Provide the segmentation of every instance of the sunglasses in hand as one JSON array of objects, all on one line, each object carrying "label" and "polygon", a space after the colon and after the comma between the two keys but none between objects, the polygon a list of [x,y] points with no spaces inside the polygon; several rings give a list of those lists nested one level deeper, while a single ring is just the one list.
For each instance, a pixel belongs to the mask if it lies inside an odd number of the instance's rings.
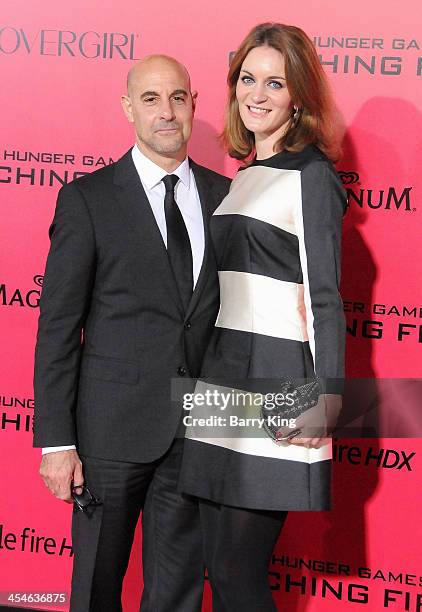
[{"label": "sunglasses in hand", "polygon": [[[91,492],[87,486],[83,485],[81,486],[72,486],[71,495],[76,505],[80,511],[84,512],[91,506],[96,506],[102,503],[100,499],[93,494]],[[80,491],[79,493],[76,491]]]}]

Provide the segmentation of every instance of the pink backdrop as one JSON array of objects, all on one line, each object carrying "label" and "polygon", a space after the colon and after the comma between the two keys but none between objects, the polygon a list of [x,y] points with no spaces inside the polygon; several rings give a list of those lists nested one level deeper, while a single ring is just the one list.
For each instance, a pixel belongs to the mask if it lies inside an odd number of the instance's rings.
[{"label": "pink backdrop", "polygon": [[[314,38],[346,122],[345,154],[339,165],[345,184],[352,192],[344,230],[342,293],[348,318],[347,376],[420,377],[422,336],[420,288],[421,240],[421,112],[422,37],[416,27],[421,18],[420,3],[414,0],[401,4],[376,0],[346,4],[325,0],[310,5],[267,0],[266,4],[236,0],[220,6],[185,0],[170,4],[127,1],[123,6],[106,0],[29,3],[25,0],[5,1],[0,14],[0,60],[3,79],[0,173],[2,236],[0,277],[1,371],[0,404],[0,592],[69,592],[71,570],[70,507],[52,498],[38,476],[40,451],[31,447],[31,425],[33,410],[32,368],[38,311],[37,304],[48,246],[47,232],[61,180],[72,180],[74,173],[90,171],[117,158],[131,146],[134,138],[120,108],[119,97],[124,90],[126,73],[136,58],[155,51],[174,55],[188,66],[199,97],[191,154],[196,161],[232,176],[236,166],[218,147],[216,136],[222,125],[228,56],[254,24],[270,20],[299,25]],[[419,439],[350,440],[335,443],[334,511],[323,513],[290,513],[270,569],[279,609],[295,611],[381,609],[414,611],[422,609],[420,486],[422,444]],[[125,610],[137,611],[141,585],[139,529],[124,587]],[[394,453],[411,459],[389,468]],[[210,610],[209,593],[203,610]]]}]

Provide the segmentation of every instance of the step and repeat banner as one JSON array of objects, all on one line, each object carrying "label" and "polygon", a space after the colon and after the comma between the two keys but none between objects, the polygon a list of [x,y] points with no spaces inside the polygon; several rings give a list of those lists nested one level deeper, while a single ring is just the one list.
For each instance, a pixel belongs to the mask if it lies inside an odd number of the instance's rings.
[{"label": "step and repeat banner", "polygon": [[[392,385],[384,385],[385,402],[396,405],[396,419],[412,418],[406,393],[416,407],[421,396],[422,299],[419,279],[422,259],[421,135],[422,131],[422,42],[420,2],[413,0],[400,4],[378,0],[348,4],[325,0],[315,3],[257,3],[247,0],[208,5],[189,0],[172,3],[151,3],[128,0],[122,6],[108,0],[34,3],[27,0],[2,1],[0,12],[0,61],[2,80],[0,163],[1,222],[0,277],[1,372],[0,392],[0,593],[54,593],[51,609],[67,610],[72,560],[71,507],[53,498],[39,478],[40,449],[32,449],[33,390],[32,375],[39,300],[48,245],[48,231],[60,185],[117,160],[133,143],[133,134],[121,111],[119,96],[125,92],[126,73],[137,59],[152,52],[173,55],[187,66],[199,96],[190,156],[198,162],[233,177],[237,165],[226,157],[216,141],[223,121],[229,56],[253,25],[267,20],[299,25],[312,37],[333,88],[345,124],[344,153],[338,167],[350,198],[344,225],[342,291],[347,319],[347,376],[390,379]],[[315,612],[320,610],[417,611],[422,609],[421,522],[422,443],[419,437],[338,438],[334,440],[334,510],[322,513],[291,512],[271,561],[269,577],[280,610]],[[124,587],[125,611],[137,611],[142,587],[140,550],[142,534],[138,527]],[[211,610],[208,585],[203,610]],[[41,608],[28,598],[20,606]],[[400,391],[400,380],[409,379]]]}]

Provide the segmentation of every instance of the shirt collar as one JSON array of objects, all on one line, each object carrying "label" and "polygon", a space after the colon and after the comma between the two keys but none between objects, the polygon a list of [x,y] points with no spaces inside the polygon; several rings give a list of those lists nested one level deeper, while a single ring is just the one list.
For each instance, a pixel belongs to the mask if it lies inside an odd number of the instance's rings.
[{"label": "shirt collar", "polygon": [[[163,177],[168,173],[142,153],[136,144],[135,145],[132,150],[132,158],[142,183],[149,189],[153,188],[162,181]],[[188,157],[186,157],[176,169],[171,173],[178,176],[182,183],[188,188],[190,184],[190,170]]]}]

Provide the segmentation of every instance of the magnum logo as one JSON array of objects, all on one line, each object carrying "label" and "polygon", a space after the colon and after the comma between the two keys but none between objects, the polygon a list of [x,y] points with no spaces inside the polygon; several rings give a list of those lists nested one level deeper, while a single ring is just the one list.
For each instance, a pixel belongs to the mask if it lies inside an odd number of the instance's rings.
[{"label": "magnum logo", "polygon": [[340,171],[339,174],[344,185],[359,183],[359,174],[355,172],[350,172]]},{"label": "magnum logo", "polygon": [[[12,289],[2,282],[0,285],[0,306],[14,306],[36,308],[40,305],[39,304],[41,289],[35,289],[33,288],[27,291],[17,288],[12,288]],[[33,278],[33,282],[40,288],[42,287],[43,279],[43,275],[35,275]]]},{"label": "magnum logo", "polygon": [[409,211],[414,210],[411,205],[411,195],[412,187],[406,187],[399,189],[393,186],[389,186],[382,189],[365,189],[361,188],[359,173],[352,171],[339,171],[340,177],[345,187],[348,197],[348,206],[356,205],[361,208],[381,209],[390,210],[400,210]]},{"label": "magnum logo", "polygon": [[11,26],[2,26],[0,30],[0,54],[11,55],[17,53],[22,53],[28,55],[53,56],[61,57],[63,56],[80,57],[88,59],[112,59],[116,57],[126,60],[135,60],[140,58],[136,56],[138,49],[136,49],[139,39],[139,35],[134,33],[106,32],[97,32],[93,31],[77,32],[70,30],[46,29],[40,29],[36,31],[31,31]]}]

